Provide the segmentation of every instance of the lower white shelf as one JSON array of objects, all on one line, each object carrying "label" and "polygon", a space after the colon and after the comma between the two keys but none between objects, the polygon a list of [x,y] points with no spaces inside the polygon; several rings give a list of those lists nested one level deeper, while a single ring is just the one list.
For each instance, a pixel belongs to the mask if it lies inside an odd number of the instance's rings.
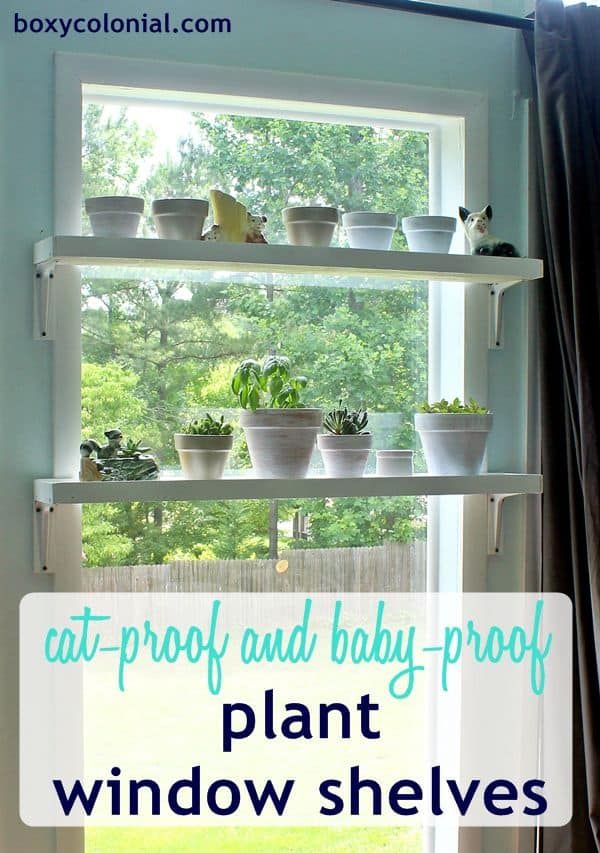
[{"label": "lower white shelf", "polygon": [[487,473],[473,476],[440,476],[425,474],[395,477],[368,476],[360,478],[341,478],[311,477],[304,479],[258,479],[250,477],[230,477],[220,480],[189,480],[170,476],[151,481],[112,481],[84,482],[68,479],[35,479],[34,496],[36,501],[44,505],[128,502],[135,501],[159,502],[164,501],[192,501],[358,497],[379,497],[435,495],[506,494],[539,494],[542,490],[542,476],[534,474],[502,473]]}]

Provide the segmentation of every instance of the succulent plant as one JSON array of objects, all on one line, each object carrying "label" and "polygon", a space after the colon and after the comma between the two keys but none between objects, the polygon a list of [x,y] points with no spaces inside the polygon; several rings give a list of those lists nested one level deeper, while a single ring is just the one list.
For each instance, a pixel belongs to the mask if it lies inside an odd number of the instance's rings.
[{"label": "succulent plant", "polygon": [[470,398],[468,402],[462,403],[458,397],[450,402],[443,398],[433,403],[423,402],[419,408],[419,412],[423,413],[442,414],[475,414],[482,415],[490,413],[488,408],[479,404],[475,399]]},{"label": "succulent plant", "polygon": [[199,420],[195,420],[186,426],[183,430],[184,433],[191,435],[198,435],[207,436],[212,435],[217,436],[230,435],[233,431],[233,425],[225,422],[222,414],[219,420],[214,418],[207,412],[205,416]]},{"label": "succulent plant", "polygon": [[365,432],[368,423],[368,412],[361,408],[355,411],[348,411],[347,407],[342,407],[342,400],[340,400],[338,408],[331,411],[326,414],[323,421],[323,425],[326,431],[332,434],[339,435],[357,435]]},{"label": "succulent plant", "polygon": [[124,447],[120,448],[120,456],[128,458],[137,458],[143,454],[147,453],[150,449],[148,446],[142,446],[141,440],[135,441],[132,439],[128,439]]}]

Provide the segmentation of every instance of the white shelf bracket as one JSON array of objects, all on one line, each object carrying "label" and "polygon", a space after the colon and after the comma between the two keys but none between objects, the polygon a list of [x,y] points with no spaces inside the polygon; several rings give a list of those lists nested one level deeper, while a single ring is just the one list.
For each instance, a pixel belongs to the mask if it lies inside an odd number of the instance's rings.
[{"label": "white shelf bracket", "polygon": [[54,301],[53,297],[54,291],[55,261],[50,261],[34,265],[34,340],[52,340],[54,336],[53,322],[54,318]]},{"label": "white shelf bracket", "polygon": [[504,502],[508,498],[522,493],[512,492],[514,493],[496,493],[487,495],[488,505],[488,555],[496,555],[502,552],[502,534],[503,514]]},{"label": "white shelf bracket", "polygon": [[519,282],[511,282],[513,283],[493,284],[489,284],[489,349],[496,350],[503,348],[503,319],[504,297],[507,290]]},{"label": "white shelf bracket", "polygon": [[34,572],[40,574],[50,574],[54,573],[50,558],[52,541],[53,521],[55,509],[53,505],[46,504],[39,501],[34,501],[33,521],[34,535]]}]

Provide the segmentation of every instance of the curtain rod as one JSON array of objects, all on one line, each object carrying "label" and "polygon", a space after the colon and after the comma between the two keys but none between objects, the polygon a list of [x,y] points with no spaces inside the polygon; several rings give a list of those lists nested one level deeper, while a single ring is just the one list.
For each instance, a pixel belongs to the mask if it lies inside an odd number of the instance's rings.
[{"label": "curtain rod", "polygon": [[534,30],[534,22],[533,18],[525,18],[480,10],[438,4],[421,0],[333,0],[338,2],[404,11],[420,14],[442,17],[471,22],[523,30]]}]

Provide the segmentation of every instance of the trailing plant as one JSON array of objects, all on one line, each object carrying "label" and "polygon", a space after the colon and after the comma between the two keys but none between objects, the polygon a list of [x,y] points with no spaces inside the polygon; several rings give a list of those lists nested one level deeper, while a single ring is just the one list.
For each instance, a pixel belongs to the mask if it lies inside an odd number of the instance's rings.
[{"label": "trailing plant", "polygon": [[214,418],[207,412],[206,416],[199,420],[195,420],[185,427],[182,431],[186,434],[204,436],[224,436],[232,434],[234,428],[232,424],[224,422],[224,415],[218,420]]},{"label": "trailing plant", "polygon": [[360,408],[355,411],[348,411],[347,407],[342,408],[342,400],[340,400],[338,408],[331,411],[326,414],[323,421],[323,425],[326,431],[332,434],[339,435],[357,435],[365,432],[368,423],[368,412]]},{"label": "trailing plant", "polygon": [[256,359],[245,359],[236,369],[233,375],[231,386],[242,408],[254,411],[260,407],[262,403],[267,408],[301,408],[300,394],[307,384],[307,379],[303,376],[292,376],[290,360],[286,356],[280,355],[271,355],[266,357],[262,365]]},{"label": "trailing plant", "polygon": [[471,414],[484,415],[489,413],[488,408],[479,404],[475,399],[470,398],[468,402],[463,403],[457,397],[450,402],[445,399],[431,403],[425,402],[420,405],[419,412],[425,413],[442,414]]}]

